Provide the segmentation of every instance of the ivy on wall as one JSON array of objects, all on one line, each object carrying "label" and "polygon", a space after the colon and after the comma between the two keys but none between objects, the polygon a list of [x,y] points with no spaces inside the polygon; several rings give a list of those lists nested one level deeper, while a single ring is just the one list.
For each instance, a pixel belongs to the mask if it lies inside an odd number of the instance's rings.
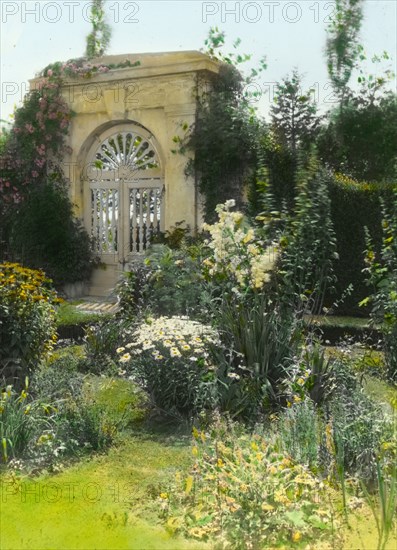
[{"label": "ivy on wall", "polygon": [[198,77],[196,92],[197,107],[195,123],[190,127],[184,127],[185,134],[183,138],[175,137],[174,140],[179,147],[178,152],[184,154],[192,152],[194,156],[187,163],[186,174],[195,177],[198,189],[203,197],[206,222],[215,221],[215,207],[232,197],[240,208],[242,203],[245,187],[256,162],[256,145],[261,124],[251,103],[252,95],[248,94],[249,84],[253,78],[266,68],[265,60],[261,60],[259,68],[251,70],[250,75],[245,78],[239,70],[239,66],[249,60],[250,56],[236,53],[241,41],[237,40],[233,45],[236,51],[226,54],[220,53],[225,41],[225,35],[216,28],[212,28],[205,43],[207,55],[219,62],[219,71],[217,75],[212,75],[209,82],[202,77]]}]

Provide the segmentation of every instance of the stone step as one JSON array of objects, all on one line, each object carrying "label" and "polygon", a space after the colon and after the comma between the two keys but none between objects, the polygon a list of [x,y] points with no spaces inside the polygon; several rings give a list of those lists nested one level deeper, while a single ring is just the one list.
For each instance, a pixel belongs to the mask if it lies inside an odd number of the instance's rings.
[{"label": "stone step", "polygon": [[82,312],[87,313],[110,314],[115,314],[119,310],[119,306],[117,302],[111,302],[107,300],[103,300],[99,295],[96,301],[92,301],[92,297],[88,297],[80,304],[76,305],[76,309]]}]

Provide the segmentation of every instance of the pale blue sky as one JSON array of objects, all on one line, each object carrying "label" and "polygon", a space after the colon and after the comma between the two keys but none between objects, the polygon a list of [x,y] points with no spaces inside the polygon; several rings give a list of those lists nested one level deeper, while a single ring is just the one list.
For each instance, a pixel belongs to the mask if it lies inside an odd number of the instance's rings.
[{"label": "pale blue sky", "polygon": [[[241,51],[253,54],[254,61],[266,54],[269,68],[258,79],[257,85],[262,91],[261,112],[266,113],[269,105],[268,88],[296,67],[305,75],[305,84],[310,86],[316,83],[319,104],[322,109],[326,108],[330,92],[324,56],[326,18],[332,13],[334,2],[326,0],[297,0],[251,1],[205,2],[193,0],[139,0],[135,2],[107,0],[106,6],[109,22],[114,30],[109,54],[186,50],[197,50],[202,47],[210,26],[217,26],[226,32],[227,42],[232,50],[232,42],[238,37],[242,39]],[[50,62],[82,56],[85,48],[85,37],[91,28],[88,19],[89,2],[73,0],[10,1],[1,0],[1,118],[8,118],[27,89],[27,81]],[[366,0],[361,40],[370,56],[385,50],[393,57],[391,67],[396,73],[397,43],[397,0]]]}]

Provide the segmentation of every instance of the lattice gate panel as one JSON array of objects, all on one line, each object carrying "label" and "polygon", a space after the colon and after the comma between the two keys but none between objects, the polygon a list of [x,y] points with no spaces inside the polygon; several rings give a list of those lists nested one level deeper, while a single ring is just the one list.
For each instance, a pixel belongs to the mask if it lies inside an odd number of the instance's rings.
[{"label": "lattice gate panel", "polygon": [[94,189],[91,189],[91,210],[92,216],[91,220],[92,236],[94,239],[94,245],[97,253],[117,253],[118,249],[118,232],[119,210],[119,191],[116,189]]},{"label": "lattice gate panel", "polygon": [[148,247],[153,236],[160,231],[161,215],[161,209],[162,191],[158,188],[152,188],[148,189],[141,188],[137,189],[130,189],[129,196],[129,253],[139,253],[144,251]]}]

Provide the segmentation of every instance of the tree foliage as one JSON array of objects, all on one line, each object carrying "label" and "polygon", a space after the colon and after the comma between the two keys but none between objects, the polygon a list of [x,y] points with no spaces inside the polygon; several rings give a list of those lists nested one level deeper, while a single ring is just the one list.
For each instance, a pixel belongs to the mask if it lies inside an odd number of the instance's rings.
[{"label": "tree foliage", "polygon": [[104,0],[93,0],[91,8],[90,20],[92,27],[91,33],[87,36],[86,43],[86,55],[88,59],[90,59],[103,56],[109,46],[111,35],[111,27],[105,22]]},{"label": "tree foliage", "polygon": [[330,115],[328,125],[323,127],[318,140],[319,153],[323,161],[332,169],[359,180],[372,182],[395,181],[397,174],[397,94],[389,93],[376,102],[371,101],[363,102],[363,95],[354,96],[342,110],[336,108]]},{"label": "tree foliage", "polygon": [[335,17],[331,21],[328,27],[328,33],[326,43],[326,50],[328,71],[334,90],[342,103],[346,93],[347,86],[356,62],[362,50],[358,42],[359,34],[363,17],[363,0],[336,0],[335,7]]},{"label": "tree foliage", "polygon": [[[249,81],[266,67],[263,59],[258,67],[245,79],[237,67],[251,57],[234,53],[223,54],[219,51],[225,41],[224,33],[211,28],[206,44],[208,54],[219,62],[219,73],[213,76],[209,88],[204,87],[206,83],[199,80],[197,88],[197,100],[198,104],[195,123],[187,132],[184,139],[174,138],[180,146],[180,152],[193,151],[195,156],[187,165],[187,173],[195,176],[198,188],[204,200],[206,222],[215,221],[215,206],[231,198],[235,199],[238,206],[241,207],[245,186],[256,162],[256,144],[260,127],[260,123],[246,93],[245,86]],[[241,42],[237,40],[233,45],[236,50]]]},{"label": "tree foliage", "polygon": [[285,77],[277,86],[275,99],[275,103],[271,108],[271,121],[276,135],[280,143],[296,155],[299,149],[306,148],[315,135],[319,125],[320,120],[317,114],[317,107],[311,91],[302,92],[301,82],[302,78],[295,68],[291,76]]}]

